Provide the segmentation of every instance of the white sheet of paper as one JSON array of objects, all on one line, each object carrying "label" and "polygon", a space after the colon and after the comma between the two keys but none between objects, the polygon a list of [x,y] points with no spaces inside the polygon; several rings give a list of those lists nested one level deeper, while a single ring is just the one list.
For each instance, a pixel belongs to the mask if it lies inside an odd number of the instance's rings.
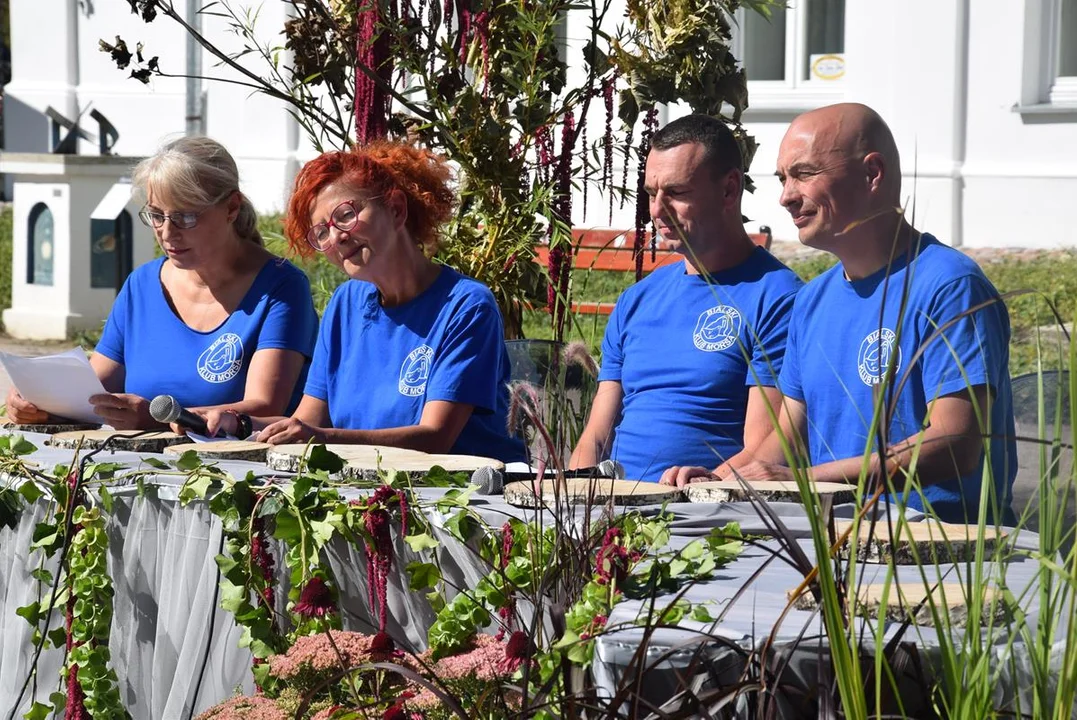
[{"label": "white sheet of paper", "polygon": [[82,348],[75,348],[60,354],[28,358],[0,352],[0,360],[13,385],[26,400],[54,415],[83,422],[101,424],[103,419],[94,413],[88,398],[92,395],[106,392],[91,366]]},{"label": "white sheet of paper", "polygon": [[192,431],[188,430],[186,435],[192,442],[199,443],[210,443],[228,441],[234,441],[240,439],[230,435],[216,437],[210,437],[196,433]]}]

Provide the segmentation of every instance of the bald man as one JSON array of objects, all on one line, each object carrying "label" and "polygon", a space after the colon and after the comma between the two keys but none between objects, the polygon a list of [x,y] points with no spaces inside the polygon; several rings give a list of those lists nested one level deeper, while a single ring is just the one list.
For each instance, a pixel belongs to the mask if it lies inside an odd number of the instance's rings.
[{"label": "bald man", "polygon": [[[792,216],[803,244],[835,254],[840,263],[804,287],[796,297],[779,387],[784,396],[779,424],[785,437],[799,439],[813,481],[856,482],[866,463],[873,478],[881,477],[883,464],[909,508],[932,511],[946,521],[976,522],[981,500],[981,478],[989,477],[995,491],[987,493],[986,520],[1013,524],[1008,500],[1017,465],[1008,363],[1009,318],[995,288],[970,258],[909,225],[901,211],[899,154],[888,126],[874,110],[859,104],[839,104],[804,113],[792,122],[779,148],[777,174],[783,189],[780,202]],[[736,471],[747,479],[792,479],[779,436],[772,432]],[[680,480],[698,478],[698,468],[679,468]],[[714,471],[722,477],[732,474],[727,465]],[[913,470],[919,486],[906,484]],[[880,435],[884,437],[885,454],[878,453]]]}]

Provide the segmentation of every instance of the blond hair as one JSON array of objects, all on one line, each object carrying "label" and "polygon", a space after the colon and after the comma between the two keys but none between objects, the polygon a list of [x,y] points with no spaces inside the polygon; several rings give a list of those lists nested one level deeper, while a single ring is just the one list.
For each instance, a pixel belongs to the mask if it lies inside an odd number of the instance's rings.
[{"label": "blond hair", "polygon": [[232,192],[240,192],[241,205],[233,226],[237,235],[261,245],[263,241],[257,227],[257,214],[251,202],[238,188],[239,178],[238,168],[232,156],[219,142],[204,136],[187,136],[166,143],[152,156],[139,163],[133,170],[132,179],[134,187],[147,199],[151,189],[179,207],[197,209],[207,207],[224,199]]}]

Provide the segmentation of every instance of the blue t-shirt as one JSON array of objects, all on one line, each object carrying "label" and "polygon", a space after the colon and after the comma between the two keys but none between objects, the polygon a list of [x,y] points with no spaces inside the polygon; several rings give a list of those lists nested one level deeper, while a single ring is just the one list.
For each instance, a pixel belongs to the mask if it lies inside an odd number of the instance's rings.
[{"label": "blue t-shirt", "polygon": [[297,351],[307,358],[289,404],[288,413],[298,404],[317,333],[317,317],[306,275],[284,259],[270,259],[261,269],[235,311],[218,327],[205,333],[191,329],[171,309],[159,277],[165,258],[160,258],[137,268],[126,280],[112,308],[96,351],[125,367],[124,391],[150,399],[161,394],[173,395],[182,407],[208,406],[238,402],[243,399],[249,366],[253,353],[263,349],[283,349]]},{"label": "blue t-shirt", "polygon": [[[990,387],[991,470],[999,502],[1006,511],[1001,520],[1010,520],[1009,491],[1016,473],[1016,448],[1008,365],[1009,317],[1001,300],[956,321],[917,354],[932,333],[977,304],[999,298],[995,288],[972,260],[925,233],[911,262],[907,255],[896,260],[888,275],[886,267],[864,280],[847,281],[840,263],[807,285],[797,297],[780,386],[784,394],[806,404],[810,461],[813,465],[862,455],[877,442],[869,433],[877,392],[890,364],[895,366],[894,392],[905,377],[888,430],[889,443],[898,443],[923,429],[931,400],[983,384]],[[983,473],[982,467],[966,477],[924,487],[924,495],[942,521],[975,522]],[[923,511],[923,501],[917,492],[907,498],[909,507]]]},{"label": "blue t-shirt", "polygon": [[683,262],[660,268],[622,294],[615,305],[603,339],[600,381],[620,381],[623,391],[622,414],[615,429],[611,456],[623,464],[627,478],[656,482],[670,465],[716,466],[742,449],[748,391],[754,386],[775,386],[785,347],[790,308],[801,282],[795,274],[761,247],[756,249],[743,264],[708,276],[688,274]]},{"label": "blue t-shirt", "polygon": [[488,457],[510,462],[524,459],[523,443],[507,434],[507,417],[509,366],[502,320],[491,291],[482,284],[444,266],[433,284],[415,299],[395,307],[383,308],[374,284],[350,279],[337,288],[325,310],[305,393],[327,402],[333,428],[370,430],[418,425],[426,401],[446,401],[471,405],[475,408],[450,452]]}]

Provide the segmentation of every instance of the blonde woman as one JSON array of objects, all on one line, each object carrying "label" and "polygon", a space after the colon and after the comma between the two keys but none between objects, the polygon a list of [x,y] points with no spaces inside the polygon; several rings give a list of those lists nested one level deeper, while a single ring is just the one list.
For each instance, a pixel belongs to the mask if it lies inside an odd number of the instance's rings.
[{"label": "blonde woman", "polygon": [[[206,137],[185,137],[166,144],[155,155],[136,165],[132,181],[147,202],[138,217],[153,229],[164,256],[137,268],[127,279],[112,308],[101,339],[89,361],[108,393],[89,398],[102,421],[118,429],[144,429],[159,425],[149,415],[149,400],[160,393],[174,396],[181,407],[227,409],[248,414],[275,415],[292,411],[301,394],[317,334],[317,321],[306,276],[292,264],[267,252],[257,229],[256,211],[238,187],[237,163],[222,145]],[[48,415],[23,399],[13,388],[7,399],[8,417],[18,423],[46,423]]]}]

